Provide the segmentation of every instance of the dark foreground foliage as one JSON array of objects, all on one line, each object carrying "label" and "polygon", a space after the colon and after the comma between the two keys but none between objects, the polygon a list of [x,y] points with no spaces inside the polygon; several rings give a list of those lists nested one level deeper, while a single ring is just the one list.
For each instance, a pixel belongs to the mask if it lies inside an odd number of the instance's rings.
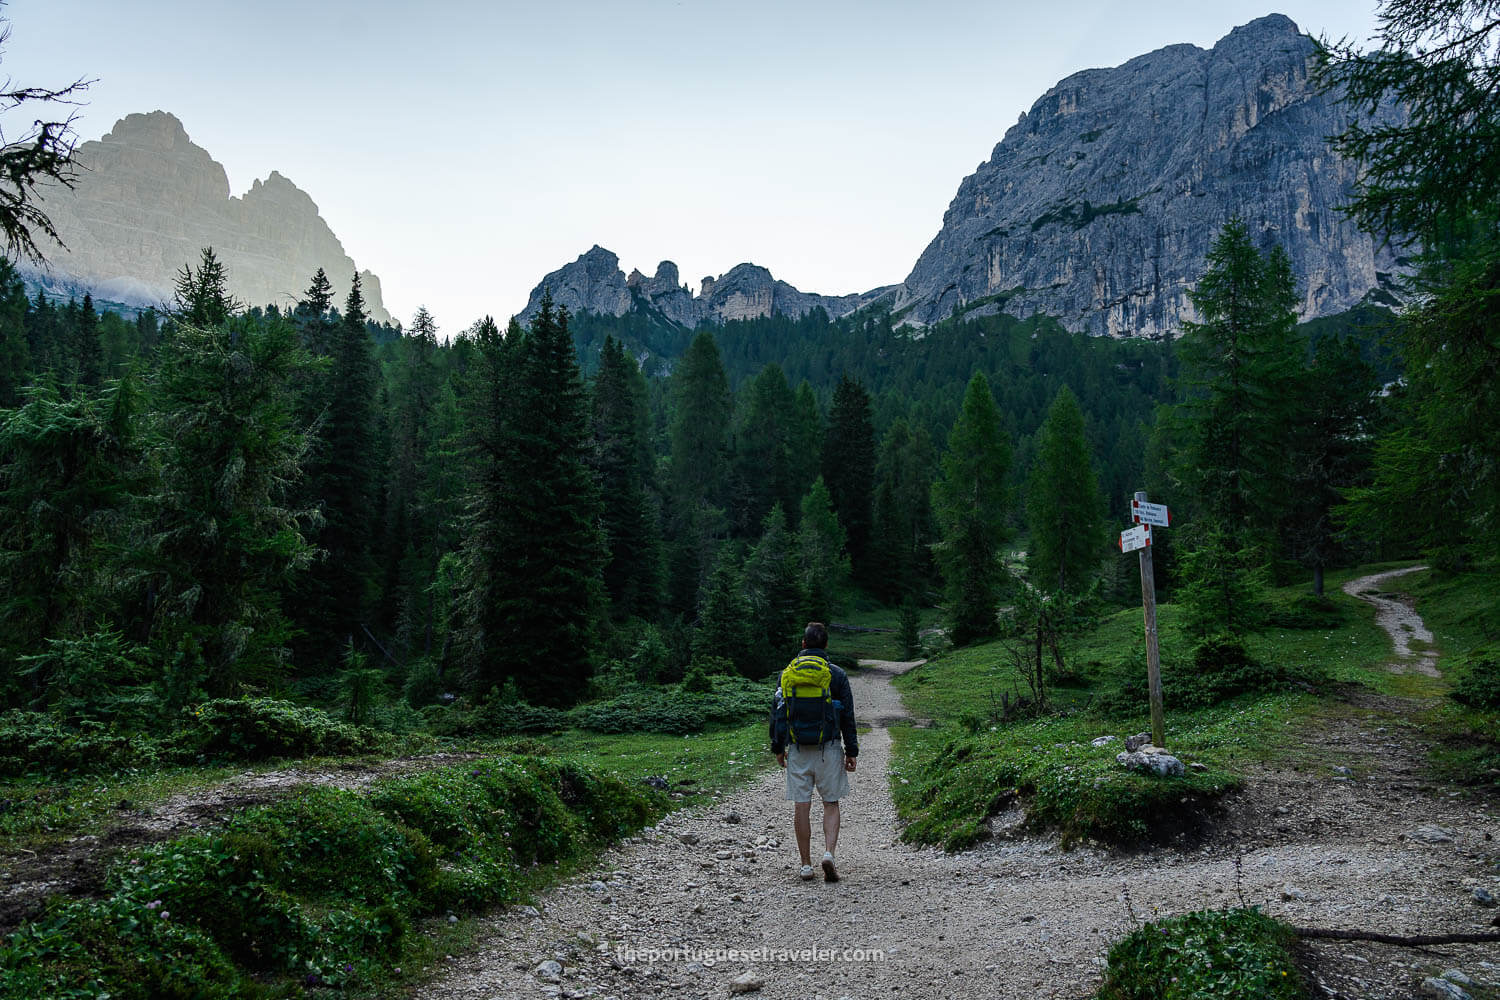
[{"label": "dark foreground foliage", "polygon": [[1307,994],[1290,950],[1296,939],[1293,930],[1252,907],[1219,911],[1199,911],[1143,925],[1115,944],[1109,952],[1105,980],[1097,996],[1101,1000],[1222,1000],[1254,997],[1258,1000],[1302,1000]]},{"label": "dark foreground foliage", "polygon": [[244,812],[220,830],[153,846],[115,867],[104,899],[55,902],[41,918],[17,931],[0,949],[0,996],[70,998],[253,998],[300,995],[304,987],[350,987],[365,981],[404,954],[413,922],[434,914],[471,911],[521,899],[531,883],[531,868],[574,860],[650,822],[664,807],[653,792],[561,760],[503,757],[383,783],[367,796],[341,790],[307,788],[284,802]]}]

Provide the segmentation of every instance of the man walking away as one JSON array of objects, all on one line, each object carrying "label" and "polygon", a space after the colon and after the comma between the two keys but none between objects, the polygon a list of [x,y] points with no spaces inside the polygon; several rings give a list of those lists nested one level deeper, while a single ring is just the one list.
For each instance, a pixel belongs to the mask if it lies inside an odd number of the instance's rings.
[{"label": "man walking away", "polygon": [[815,878],[810,859],[810,810],[814,789],[823,801],[822,821],[825,849],[821,865],[826,882],[838,882],[835,854],[840,826],[840,800],[851,792],[848,773],[855,771],[858,752],[856,723],[850,683],[844,670],[828,661],[826,650],[828,638],[825,625],[815,622],[806,625],[801,652],[784,670],[773,700],[770,722],[771,750],[787,773],[786,799],[794,802],[794,829],[802,864],[800,876],[804,881]]}]

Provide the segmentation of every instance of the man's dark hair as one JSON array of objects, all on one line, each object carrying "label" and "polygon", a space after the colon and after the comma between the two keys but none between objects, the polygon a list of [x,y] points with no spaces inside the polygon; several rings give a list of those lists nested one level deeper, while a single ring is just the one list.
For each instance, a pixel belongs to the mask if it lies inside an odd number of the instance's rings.
[{"label": "man's dark hair", "polygon": [[819,622],[811,622],[806,627],[804,633],[804,643],[806,648],[813,649],[827,649],[828,635],[825,625]]}]

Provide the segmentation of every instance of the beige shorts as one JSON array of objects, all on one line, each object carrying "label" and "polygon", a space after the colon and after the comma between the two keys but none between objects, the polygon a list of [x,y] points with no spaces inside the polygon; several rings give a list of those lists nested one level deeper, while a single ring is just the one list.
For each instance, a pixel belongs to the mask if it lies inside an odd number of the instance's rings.
[{"label": "beige shorts", "polygon": [[799,803],[811,803],[815,786],[822,801],[835,803],[852,792],[848,773],[845,769],[841,741],[834,740],[817,747],[788,746],[786,771],[787,787],[785,799]]}]

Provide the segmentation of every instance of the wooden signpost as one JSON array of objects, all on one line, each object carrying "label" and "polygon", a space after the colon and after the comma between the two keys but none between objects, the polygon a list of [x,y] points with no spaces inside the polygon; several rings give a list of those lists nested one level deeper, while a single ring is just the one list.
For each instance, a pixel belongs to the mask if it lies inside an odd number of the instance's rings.
[{"label": "wooden signpost", "polygon": [[1161,683],[1151,538],[1152,526],[1165,527],[1170,524],[1170,513],[1166,505],[1149,503],[1146,492],[1136,492],[1132,505],[1132,516],[1135,526],[1122,532],[1119,539],[1122,552],[1138,551],[1141,576],[1147,650],[1147,662],[1152,738],[1153,746],[1165,747],[1163,699]]}]

